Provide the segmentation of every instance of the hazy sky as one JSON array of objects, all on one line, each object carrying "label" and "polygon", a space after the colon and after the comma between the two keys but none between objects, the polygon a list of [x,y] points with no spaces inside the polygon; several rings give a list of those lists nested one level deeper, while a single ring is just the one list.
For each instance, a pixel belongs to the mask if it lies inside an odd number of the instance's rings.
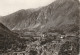
[{"label": "hazy sky", "polygon": [[48,5],[49,4],[55,0],[0,0],[0,15],[2,16],[7,15],[21,9],[36,8],[42,6]]}]

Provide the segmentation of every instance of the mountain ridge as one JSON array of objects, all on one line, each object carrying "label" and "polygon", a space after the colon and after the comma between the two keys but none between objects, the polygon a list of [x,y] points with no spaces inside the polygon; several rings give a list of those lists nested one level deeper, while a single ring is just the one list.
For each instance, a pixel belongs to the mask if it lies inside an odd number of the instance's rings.
[{"label": "mountain ridge", "polygon": [[[57,28],[58,29],[62,28],[61,27],[62,26],[70,24],[71,25],[76,24],[77,26],[78,18],[78,13],[79,15],[78,10],[78,6],[79,8],[78,3],[76,0],[58,0],[52,3],[47,6],[43,7],[39,9],[33,9],[23,10],[19,10],[19,11],[7,16],[1,18],[1,23],[2,23],[8,27],[9,29],[14,30],[25,30],[23,29],[35,30],[43,32],[46,31],[52,27],[53,27],[53,29]],[[66,29],[68,27],[67,25]],[[64,30],[65,28],[66,27],[63,28]]]}]

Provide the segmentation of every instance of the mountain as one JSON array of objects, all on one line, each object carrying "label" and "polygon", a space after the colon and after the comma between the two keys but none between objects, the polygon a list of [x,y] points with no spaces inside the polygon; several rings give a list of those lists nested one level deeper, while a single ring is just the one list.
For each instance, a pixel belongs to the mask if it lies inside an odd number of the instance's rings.
[{"label": "mountain", "polygon": [[0,24],[0,53],[3,52],[4,52],[9,49],[12,48],[12,44],[18,43],[15,41],[17,40],[18,42],[17,38],[18,39],[17,35],[19,34],[14,33],[8,29],[8,28],[1,23]]},{"label": "mountain", "polygon": [[[14,27],[16,27],[16,26],[22,26],[23,25],[25,27],[25,25],[29,25],[32,20],[29,20],[33,18],[34,20],[35,16],[39,15],[37,14],[37,11],[34,10],[34,9],[29,9],[29,10],[20,10],[12,14],[10,14],[11,15],[5,16],[1,18],[1,21],[4,25],[6,25],[9,29],[13,29]],[[21,22],[22,24],[20,25]],[[23,23],[25,23],[24,25]],[[31,16],[31,15],[33,15]],[[27,23],[27,24],[26,24]],[[22,28],[22,27],[21,28]]]},{"label": "mountain", "polygon": [[53,29],[61,30],[64,31],[69,32],[73,30],[75,28],[77,28],[77,31],[79,29],[78,26],[79,20],[78,22],[79,18],[79,11],[78,6],[79,8],[78,3],[78,1],[76,0],[55,0],[57,1],[53,2],[47,6],[40,8],[33,9],[23,10],[25,9],[21,10],[20,10],[16,12],[6,16],[4,16],[0,18],[0,22],[4,24],[6,26],[11,30],[23,30],[27,29],[30,30],[34,30],[42,32],[45,32],[52,28]]}]

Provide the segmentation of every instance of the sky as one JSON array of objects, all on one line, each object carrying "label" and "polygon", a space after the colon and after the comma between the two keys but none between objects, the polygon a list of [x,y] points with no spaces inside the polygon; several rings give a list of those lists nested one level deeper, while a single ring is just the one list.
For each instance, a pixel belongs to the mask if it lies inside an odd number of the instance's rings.
[{"label": "sky", "polygon": [[56,0],[0,0],[0,16],[4,16],[12,13],[17,11],[21,9],[27,9],[32,8],[36,8],[40,7],[45,6],[53,2],[54,1]]}]

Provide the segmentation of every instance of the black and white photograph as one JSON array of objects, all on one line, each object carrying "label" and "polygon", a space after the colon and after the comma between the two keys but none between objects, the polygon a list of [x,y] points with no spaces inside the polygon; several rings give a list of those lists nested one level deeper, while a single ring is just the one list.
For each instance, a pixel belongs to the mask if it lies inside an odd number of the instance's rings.
[{"label": "black and white photograph", "polygon": [[0,0],[0,55],[80,55],[80,50],[79,52],[80,48],[80,0]]}]

